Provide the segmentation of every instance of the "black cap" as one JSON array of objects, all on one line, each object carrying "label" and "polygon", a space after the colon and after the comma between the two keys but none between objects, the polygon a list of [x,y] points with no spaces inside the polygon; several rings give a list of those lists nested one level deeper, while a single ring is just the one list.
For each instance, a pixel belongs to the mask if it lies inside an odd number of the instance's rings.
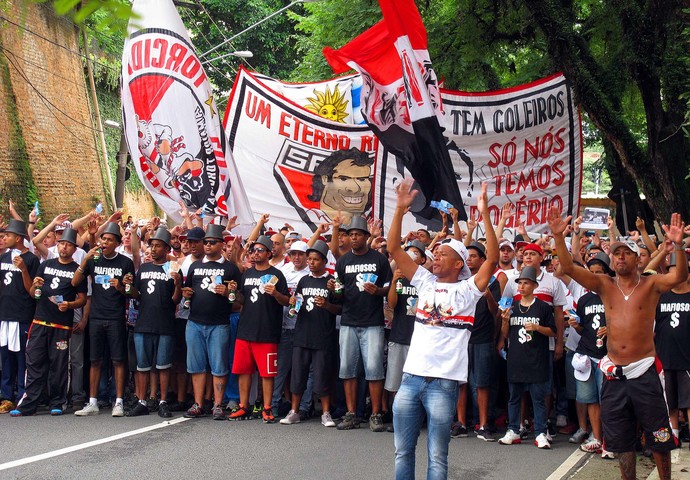
[{"label": "black cap", "polygon": [[427,257],[425,252],[426,250],[423,243],[421,241],[417,240],[411,240],[405,245],[404,250],[407,251],[408,249],[413,247],[418,249],[421,253],[421,255],[425,262],[426,262]]},{"label": "black cap", "polygon": [[528,266],[524,266],[520,274],[515,280],[516,283],[521,280],[526,279],[538,284],[537,277],[537,271],[534,267]]},{"label": "black cap", "polygon": [[164,242],[169,248],[171,245],[171,235],[169,231],[164,227],[159,227],[155,232],[153,236],[149,240],[149,244],[153,240],[158,240]]},{"label": "black cap", "polygon": [[310,251],[314,251],[319,253],[320,254],[326,259],[328,258],[329,247],[328,246],[324,241],[320,240],[316,240],[316,241],[313,246],[307,249],[307,253],[308,255]]},{"label": "black cap", "polygon": [[203,239],[210,238],[223,240],[224,236],[223,234],[224,226],[215,224],[209,224],[206,232]]},{"label": "black cap", "polygon": [[204,237],[205,233],[203,229],[199,227],[193,227],[193,228],[184,233],[182,236],[187,238],[187,240],[198,241],[202,240]]},{"label": "black cap", "polygon": [[57,242],[66,242],[71,243],[76,246],[77,244],[77,235],[78,235],[77,231],[71,228],[65,228],[59,241]]},{"label": "black cap", "polygon": [[362,217],[356,216],[351,219],[350,224],[346,228],[347,234],[352,230],[358,230],[362,231],[366,234],[370,234],[368,228],[367,221]]},{"label": "black cap", "polygon": [[596,255],[587,261],[587,267],[589,267],[593,264],[599,264],[603,266],[606,272],[610,276],[615,276],[615,272],[610,268],[610,258],[606,253],[602,252],[598,252]]},{"label": "black cap", "polygon": [[468,251],[469,249],[473,249],[477,250],[479,254],[482,258],[486,258],[485,247],[479,242],[474,241],[467,247]]},{"label": "black cap", "polygon": [[26,222],[12,218],[10,218],[8,226],[5,230],[5,233],[13,233],[19,236],[27,237]]},{"label": "black cap", "polygon": [[121,241],[122,235],[120,228],[120,227],[117,223],[113,222],[108,222],[104,230],[101,235],[107,234],[111,234],[116,237],[118,241]]}]

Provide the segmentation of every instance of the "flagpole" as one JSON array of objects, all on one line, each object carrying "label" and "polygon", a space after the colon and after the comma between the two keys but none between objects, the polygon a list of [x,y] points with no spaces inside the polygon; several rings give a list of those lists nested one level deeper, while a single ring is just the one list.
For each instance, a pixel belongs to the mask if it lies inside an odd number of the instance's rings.
[{"label": "flagpole", "polygon": [[[198,56],[200,59],[221,47],[231,42],[240,36],[252,29],[287,10],[297,4],[302,3],[307,3],[314,2],[320,0],[294,0],[289,4],[266,17],[229,38],[207,51]],[[213,59],[205,61],[204,63],[208,63],[217,60],[222,57],[218,57]]]}]

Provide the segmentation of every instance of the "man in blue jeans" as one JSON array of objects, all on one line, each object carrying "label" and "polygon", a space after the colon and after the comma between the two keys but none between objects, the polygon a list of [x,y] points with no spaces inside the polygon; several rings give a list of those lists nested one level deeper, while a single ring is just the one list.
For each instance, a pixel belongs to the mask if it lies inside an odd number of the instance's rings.
[{"label": "man in blue jeans", "polygon": [[424,414],[428,417],[428,479],[447,479],[450,431],[460,383],[467,383],[468,367],[468,344],[474,320],[475,306],[487,288],[498,261],[498,243],[488,210],[487,185],[483,184],[477,207],[482,216],[486,235],[486,260],[472,279],[466,263],[468,253],[463,244],[455,239],[444,239],[435,255],[431,273],[415,263],[401,248],[401,230],[402,218],[418,192],[411,190],[412,179],[405,179],[399,185],[397,192],[397,204],[388,239],[388,247],[402,273],[418,291],[416,319],[408,356],[404,366],[402,383],[393,403],[395,442],[395,473],[398,480],[415,478],[415,450]]}]

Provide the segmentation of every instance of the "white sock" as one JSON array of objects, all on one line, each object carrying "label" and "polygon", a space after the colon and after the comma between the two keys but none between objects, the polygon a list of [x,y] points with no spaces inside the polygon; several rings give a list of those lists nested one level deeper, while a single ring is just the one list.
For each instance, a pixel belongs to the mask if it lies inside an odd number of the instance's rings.
[{"label": "white sock", "polygon": [[146,406],[146,401],[142,400],[139,400],[139,403],[145,406]]},{"label": "white sock", "polygon": [[164,403],[168,403],[164,400],[160,400],[159,402],[159,406],[160,405]]},{"label": "white sock", "polygon": [[679,436],[679,429],[672,429],[674,435],[677,439]]},{"label": "white sock", "polygon": [[97,398],[93,397],[90,397],[89,400],[89,404],[96,406],[97,406]]},{"label": "white sock", "polygon": [[123,399],[119,397],[117,398],[116,399],[116,405],[118,404],[122,405],[123,403]]}]

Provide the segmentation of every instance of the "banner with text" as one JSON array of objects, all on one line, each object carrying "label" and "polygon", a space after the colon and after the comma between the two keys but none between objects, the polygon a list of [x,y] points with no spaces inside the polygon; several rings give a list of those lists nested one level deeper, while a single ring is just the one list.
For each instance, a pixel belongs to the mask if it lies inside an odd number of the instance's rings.
[{"label": "banner with text", "polygon": [[[403,178],[410,176],[402,161],[384,149],[368,127],[334,122],[301,108],[286,89],[281,94],[269,88],[246,70],[240,70],[226,112],[225,129],[254,214],[272,213],[270,224],[274,228],[288,222],[305,236],[321,221],[329,221],[338,210],[351,214],[372,215],[383,220],[387,232],[395,207],[395,186]],[[454,178],[437,181],[457,181],[461,193],[466,213],[475,216],[476,197],[484,180],[489,183],[490,210],[494,224],[498,223],[501,206],[508,201],[515,205],[515,215],[507,222],[508,232],[521,220],[530,232],[545,231],[548,207],[556,204],[569,214],[578,212],[582,166],[582,140],[579,112],[564,77],[559,74],[523,86],[494,92],[470,93],[443,90],[445,140],[453,163]],[[404,219],[404,231],[421,228],[440,230],[441,220],[429,220],[418,215],[425,205],[419,200]],[[346,151],[354,146],[367,154],[359,157]]]}]

